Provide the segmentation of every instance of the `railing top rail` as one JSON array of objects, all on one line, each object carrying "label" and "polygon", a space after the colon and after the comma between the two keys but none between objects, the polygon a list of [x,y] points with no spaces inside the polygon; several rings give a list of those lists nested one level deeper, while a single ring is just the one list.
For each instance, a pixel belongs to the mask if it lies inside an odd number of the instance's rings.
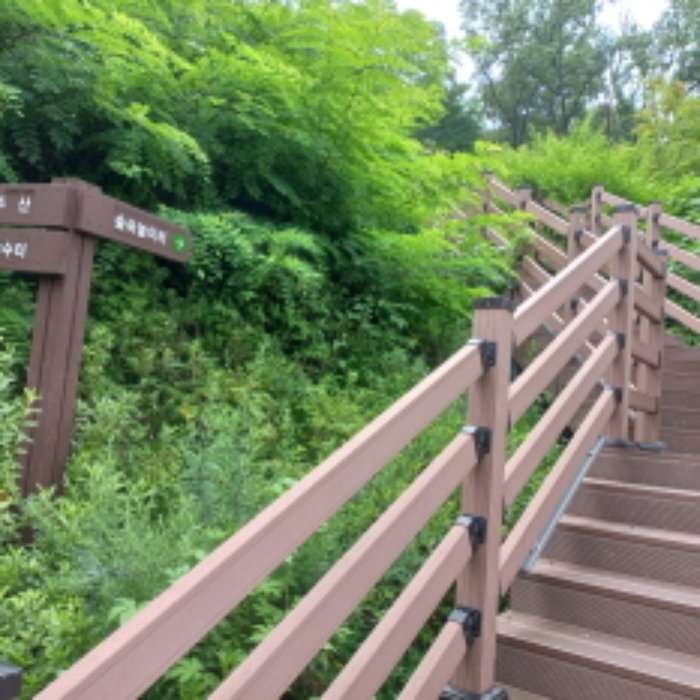
[{"label": "railing top rail", "polygon": [[480,377],[485,370],[482,344],[477,342],[464,347],[334,453],[266,509],[37,696],[37,700],[112,700],[138,696],[183,655],[347,501],[393,457]]},{"label": "railing top rail", "polygon": [[571,298],[579,288],[586,284],[590,279],[623,245],[623,228],[618,226],[611,229],[572,263],[561,273],[548,282],[537,294],[524,302],[517,310],[515,316],[515,341],[519,344],[529,337],[536,328],[554,311],[560,306],[562,299]]}]

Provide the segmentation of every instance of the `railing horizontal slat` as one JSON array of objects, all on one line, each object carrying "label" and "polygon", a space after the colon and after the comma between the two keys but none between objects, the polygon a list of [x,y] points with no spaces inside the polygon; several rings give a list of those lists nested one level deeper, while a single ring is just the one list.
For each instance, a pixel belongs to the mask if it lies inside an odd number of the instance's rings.
[{"label": "railing horizontal slat", "polygon": [[471,545],[469,531],[461,526],[455,525],[428,559],[418,573],[387,612],[323,696],[321,700],[371,700],[422,628],[471,556]]},{"label": "railing horizontal slat", "polygon": [[654,368],[658,368],[660,365],[660,356],[659,352],[648,345],[642,342],[639,338],[633,337],[631,344],[631,354],[633,358],[642,362]]},{"label": "railing horizontal slat", "polygon": [[552,243],[545,238],[537,234],[533,238],[533,244],[536,250],[550,262],[555,269],[560,270],[564,268],[568,263],[568,259],[565,253]]},{"label": "railing horizontal slat", "polygon": [[511,586],[520,568],[564,496],[577,471],[581,466],[587,452],[604,431],[615,407],[615,399],[612,391],[606,390],[598,399],[570,442],[502,546],[500,568],[501,590],[504,594]]},{"label": "railing horizontal slat", "polygon": [[425,700],[438,698],[453,673],[468,651],[464,630],[457,622],[447,622],[443,629],[401,693],[398,700]]},{"label": "railing horizontal slat", "polygon": [[667,314],[694,332],[700,334],[700,320],[692,314],[670,300],[667,297],[664,302],[664,309]]},{"label": "railing horizontal slat", "polygon": [[573,417],[617,354],[619,346],[616,337],[608,334],[552,404],[507,463],[505,480],[504,495],[505,504],[508,508],[514,502],[518,495],[553,444]]},{"label": "railing horizontal slat", "polygon": [[664,241],[663,243],[663,247],[668,253],[671,258],[696,271],[700,271],[700,258],[668,242]]},{"label": "railing horizontal slat", "polygon": [[515,315],[515,340],[518,345],[529,337],[540,324],[546,318],[566,300],[572,297],[580,287],[587,283],[592,276],[619,250],[622,244],[622,230],[617,227],[612,229],[566,268],[566,274],[558,275],[545,285],[536,296],[529,299],[519,307]]},{"label": "railing horizontal slat", "polygon": [[638,258],[639,262],[654,278],[659,279],[664,276],[666,266],[664,258],[656,253],[654,250],[644,243],[641,237],[638,242]]},{"label": "railing horizontal slat", "polygon": [[526,202],[526,211],[534,215],[539,221],[543,223],[552,230],[564,236],[568,234],[569,225],[567,221],[556,214],[543,207],[531,199]]},{"label": "railing horizontal slat", "polygon": [[520,203],[520,199],[509,189],[504,185],[494,178],[490,178],[489,181],[489,185],[494,196],[499,199],[506,202],[512,206],[518,207]]},{"label": "railing horizontal slat", "polygon": [[545,389],[588,338],[598,328],[601,319],[608,315],[620,299],[621,294],[619,284],[615,281],[610,281],[584,309],[529,366],[510,387],[509,400],[511,424],[515,424],[535,400]]},{"label": "railing horizontal slat", "polygon": [[691,283],[679,276],[673,273],[668,273],[668,282],[669,286],[684,294],[694,300],[700,302],[700,287]]},{"label": "railing horizontal slat", "polygon": [[608,192],[604,191],[602,194],[602,201],[612,206],[633,206],[636,210],[638,218],[646,218],[647,214],[647,209],[632,202]]},{"label": "railing horizontal slat", "polygon": [[630,387],[629,404],[630,408],[653,414],[658,411],[658,403],[657,398],[639,390],[634,387]]},{"label": "railing horizontal slat", "polygon": [[663,310],[658,306],[654,302],[650,295],[639,285],[635,285],[634,292],[634,309],[655,323],[660,323],[663,319]]},{"label": "railing horizontal slat", "polygon": [[439,507],[466,477],[478,460],[472,436],[462,433],[427,467],[411,485],[336,564],[211,696],[211,700],[242,700],[246,698],[279,698],[306,666]]},{"label": "railing horizontal slat", "polygon": [[662,213],[660,217],[660,225],[663,227],[668,228],[687,236],[696,239],[700,239],[700,226],[678,218],[666,213]]},{"label": "railing horizontal slat", "polygon": [[115,700],[138,696],[194,645],[342,505],[483,373],[479,347],[469,345],[465,347],[444,363],[255,518],[38,695],[36,700]]}]

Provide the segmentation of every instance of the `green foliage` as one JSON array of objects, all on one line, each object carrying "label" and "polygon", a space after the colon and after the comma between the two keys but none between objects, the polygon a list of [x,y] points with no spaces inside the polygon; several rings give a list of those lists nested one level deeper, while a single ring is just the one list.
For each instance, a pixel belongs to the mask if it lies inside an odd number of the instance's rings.
[{"label": "green foliage", "polygon": [[539,194],[566,205],[583,201],[589,197],[592,188],[598,184],[603,184],[607,190],[637,202],[646,202],[659,196],[658,184],[650,180],[642,169],[644,158],[643,152],[631,145],[621,144],[614,145],[603,132],[586,120],[573,130],[569,136],[558,136],[550,132],[535,137],[531,144],[515,149],[502,149],[499,159],[511,183],[527,183],[533,186]]}]

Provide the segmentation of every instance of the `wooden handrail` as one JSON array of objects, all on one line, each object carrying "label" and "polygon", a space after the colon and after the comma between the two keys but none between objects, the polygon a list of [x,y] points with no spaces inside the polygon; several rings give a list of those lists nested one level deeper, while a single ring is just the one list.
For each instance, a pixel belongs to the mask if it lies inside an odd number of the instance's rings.
[{"label": "wooden handrail", "polygon": [[418,572],[324,694],[321,700],[353,700],[373,697],[424,625],[456,578],[460,570],[471,557],[472,546],[468,529],[456,523]]},{"label": "wooden handrail", "polygon": [[452,442],[337,563],[211,696],[211,700],[226,700],[237,697],[266,698],[280,697],[296,677],[306,666],[434,513],[437,509],[467,476],[478,460],[472,435],[460,434]]},{"label": "wooden handrail", "polygon": [[511,424],[515,424],[535,400],[545,389],[588,338],[597,328],[603,318],[609,314],[621,298],[620,284],[616,281],[610,281],[586,307],[530,365],[526,371],[518,377],[511,386],[509,397]]},{"label": "wooden handrail", "polygon": [[602,377],[619,350],[619,343],[615,336],[608,334],[559,395],[506,464],[506,480],[504,490],[504,500],[506,507],[511,506],[520,492],[555,442],[580,408],[582,404]]},{"label": "wooden handrail", "polygon": [[674,260],[676,260],[682,264],[696,271],[700,271],[700,258],[668,242],[664,241],[663,246],[664,250],[668,252],[669,256]]},{"label": "wooden handrail", "polygon": [[[627,201],[596,187],[591,198],[590,220],[585,210],[573,208],[567,221],[565,210],[536,202],[527,188],[513,192],[491,177],[481,212],[500,211],[488,198],[493,195],[568,238],[567,253],[539,234],[532,234],[533,247],[557,273],[553,275],[532,257],[525,257],[523,268],[541,288],[534,292],[523,282],[526,299],[514,315],[510,300],[488,299],[477,305],[474,335],[488,339],[464,347],[39,695],[36,700],[123,700],[137,696],[183,655],[457,398],[470,388],[468,422],[477,427],[460,432],[389,507],[213,694],[213,700],[279,697],[455,489],[461,484],[463,518],[449,528],[444,538],[325,693],[324,700],[350,700],[374,696],[451,585],[455,583],[457,612],[464,608],[481,610],[482,635],[468,645],[459,615],[451,616],[399,697],[404,700],[437,697],[447,682],[483,695],[494,682],[495,620],[499,592],[506,592],[526,556],[562,509],[562,498],[577,484],[586,452],[604,435],[625,439],[629,426],[628,405],[647,422],[635,421],[635,439],[657,437],[666,264],[656,251],[662,225],[700,239],[700,228],[661,213],[658,202],[632,212]],[[503,504],[511,505],[561,433],[579,412],[597,383],[603,390],[504,543],[499,538]],[[583,363],[507,463],[504,445],[509,423],[514,424],[573,356]],[[543,323],[550,321],[558,328],[553,340],[516,381],[510,382],[511,341],[521,344]],[[700,333],[700,320],[666,298],[666,313]],[[669,278],[672,287],[700,302],[700,289],[673,273]],[[700,259],[669,244],[671,257],[700,271]],[[647,237],[636,236],[637,215],[647,216]],[[502,234],[484,227],[483,234],[500,245],[509,244]],[[588,297],[591,289],[595,296],[575,309],[568,304],[574,295]],[[629,382],[633,357],[639,362],[636,387]],[[643,315],[636,338],[631,329],[636,312]],[[613,220],[602,214],[603,203],[615,205]],[[583,362],[577,354],[583,347],[589,358]],[[600,222],[613,225],[604,233]],[[642,270],[640,285],[632,280]]]},{"label": "wooden handrail", "polygon": [[586,453],[593,445],[603,432],[615,408],[615,393],[607,389],[597,400],[570,442],[502,546],[500,584],[502,592],[508,591],[526,557],[566,492],[576,471],[580,466]]},{"label": "wooden handrail", "polygon": [[696,239],[700,239],[700,226],[663,212],[660,216],[660,224],[661,226],[675,231],[692,238]]},{"label": "wooden handrail", "polygon": [[566,268],[566,274],[559,275],[546,284],[535,297],[529,299],[518,308],[515,317],[515,340],[518,345],[529,337],[533,332],[564,300],[569,298],[595,274],[623,245],[622,228],[615,227]]},{"label": "wooden handrail", "polygon": [[628,200],[603,190],[602,195],[602,201],[612,206],[633,206],[636,210],[637,218],[645,218],[647,213],[647,209],[636,204]]},{"label": "wooden handrail", "polygon": [[36,700],[118,700],[139,695],[195,644],[381,468],[475,381],[484,371],[479,347],[470,344],[453,356],[254,519],[38,695]]}]

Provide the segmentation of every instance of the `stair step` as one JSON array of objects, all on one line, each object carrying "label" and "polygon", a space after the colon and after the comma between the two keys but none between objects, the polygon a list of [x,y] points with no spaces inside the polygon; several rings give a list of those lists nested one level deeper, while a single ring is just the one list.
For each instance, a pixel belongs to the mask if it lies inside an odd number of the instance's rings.
[{"label": "stair step", "polygon": [[688,454],[664,452],[650,452],[635,450],[603,450],[588,474],[593,478],[663,487],[675,489],[700,490],[700,456]]},{"label": "stair step", "polygon": [[687,654],[697,653],[700,648],[700,593],[697,589],[580,567],[565,563],[541,560],[531,574],[519,578],[512,589],[511,606],[514,611],[548,619],[562,623],[655,645]]},{"label": "stair step", "polygon": [[670,451],[697,454],[700,450],[700,432],[697,425],[696,429],[671,427],[665,427],[661,432],[661,440],[666,443]]},{"label": "stair step", "polygon": [[501,686],[507,691],[509,700],[551,700],[541,695],[536,695],[518,688],[515,688],[511,686]]},{"label": "stair step", "polygon": [[582,484],[568,510],[568,514],[615,522],[673,531],[700,534],[700,490],[675,489],[591,478],[586,478]]},{"label": "stair step", "polygon": [[657,529],[603,521],[572,515],[564,515],[543,554],[544,558],[570,563],[575,565],[688,586],[697,586],[700,581],[700,535],[672,532]]},{"label": "stair step", "polygon": [[662,427],[693,428],[700,428],[700,408],[688,408],[676,406],[666,406],[661,411],[661,423]]},{"label": "stair step", "polygon": [[700,697],[700,666],[696,657],[601,633],[585,631],[578,627],[566,625],[519,613],[508,613],[499,617],[498,626],[499,644],[497,667],[497,677],[504,683],[560,700],[685,700]]},{"label": "stair step", "polygon": [[[661,394],[659,405],[661,411],[679,409],[679,410],[696,409],[700,408],[700,392],[677,390],[668,389],[664,387]],[[700,366],[698,370],[700,373]]]}]

